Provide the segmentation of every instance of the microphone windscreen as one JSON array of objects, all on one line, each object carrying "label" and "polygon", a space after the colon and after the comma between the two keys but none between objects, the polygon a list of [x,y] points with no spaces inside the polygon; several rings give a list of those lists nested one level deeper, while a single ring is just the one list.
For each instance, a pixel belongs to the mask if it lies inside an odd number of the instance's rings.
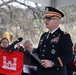
[{"label": "microphone windscreen", "polygon": [[18,40],[20,42],[24,39],[21,37],[19,37]]}]

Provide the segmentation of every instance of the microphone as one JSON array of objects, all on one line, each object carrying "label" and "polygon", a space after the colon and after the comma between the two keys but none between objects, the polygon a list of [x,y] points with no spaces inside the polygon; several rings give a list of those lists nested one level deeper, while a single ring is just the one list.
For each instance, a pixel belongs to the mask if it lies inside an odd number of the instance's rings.
[{"label": "microphone", "polygon": [[14,49],[14,45],[15,45],[23,40],[23,38],[21,37],[19,38],[6,48],[8,50],[13,50]]},{"label": "microphone", "polygon": [[19,37],[17,41],[20,42],[24,39],[21,37],[20,38]]}]

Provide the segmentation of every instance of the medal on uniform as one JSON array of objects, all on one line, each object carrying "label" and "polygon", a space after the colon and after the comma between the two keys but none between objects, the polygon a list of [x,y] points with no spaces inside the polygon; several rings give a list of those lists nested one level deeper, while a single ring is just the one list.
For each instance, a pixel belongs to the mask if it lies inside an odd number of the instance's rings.
[{"label": "medal on uniform", "polygon": [[56,53],[55,49],[52,49],[51,52],[51,54],[55,54]]},{"label": "medal on uniform", "polygon": [[51,38],[51,43],[57,43],[59,39],[59,36],[56,37],[52,39]]}]

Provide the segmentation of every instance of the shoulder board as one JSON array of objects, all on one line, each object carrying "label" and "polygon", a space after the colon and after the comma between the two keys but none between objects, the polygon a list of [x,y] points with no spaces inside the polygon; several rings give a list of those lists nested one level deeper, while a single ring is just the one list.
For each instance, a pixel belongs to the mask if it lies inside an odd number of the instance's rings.
[{"label": "shoulder board", "polygon": [[68,34],[70,33],[64,32],[62,33],[64,34]]}]

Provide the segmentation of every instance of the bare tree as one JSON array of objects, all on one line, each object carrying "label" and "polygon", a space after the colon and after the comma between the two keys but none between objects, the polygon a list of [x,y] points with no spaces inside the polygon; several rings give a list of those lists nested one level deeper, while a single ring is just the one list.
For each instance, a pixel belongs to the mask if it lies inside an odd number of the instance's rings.
[{"label": "bare tree", "polygon": [[37,5],[37,3],[35,8],[34,8],[25,4],[26,3],[21,3],[16,0],[14,1],[17,2],[20,4],[25,6],[27,8],[25,9],[19,8],[9,5],[7,5],[8,1],[6,4],[6,5],[8,8],[9,9],[3,8],[1,8],[1,12],[5,14],[7,18],[6,20],[5,17],[5,16],[2,15],[2,17],[4,17],[3,21],[7,23],[3,23],[5,24],[4,25],[7,31],[9,28],[9,31],[13,32],[16,36],[15,38],[20,37],[18,36],[23,36],[25,38],[31,38],[34,42],[38,42],[36,41],[40,38],[37,37],[40,37],[41,34],[44,30],[44,26],[45,28],[43,18],[44,17],[44,13]]}]

